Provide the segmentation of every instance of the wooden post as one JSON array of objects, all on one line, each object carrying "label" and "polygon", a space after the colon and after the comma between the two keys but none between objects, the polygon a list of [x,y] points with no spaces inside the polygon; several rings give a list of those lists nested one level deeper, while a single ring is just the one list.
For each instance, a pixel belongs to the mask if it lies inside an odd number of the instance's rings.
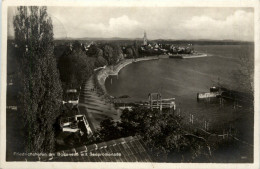
[{"label": "wooden post", "polygon": [[227,140],[229,136],[229,132],[227,130]]},{"label": "wooden post", "polygon": [[199,93],[197,93],[197,102],[199,102]]},{"label": "wooden post", "polygon": [[159,94],[157,94],[157,103],[156,104],[159,109]]},{"label": "wooden post", "polygon": [[204,127],[207,132],[207,121],[205,119],[204,123]]},{"label": "wooden post", "polygon": [[148,96],[148,98],[150,105],[150,109],[153,110],[152,105],[152,100],[151,96],[152,98],[151,94],[151,92]]},{"label": "wooden post", "polygon": [[223,104],[223,99],[224,98],[220,97],[220,106],[224,105]]},{"label": "wooden post", "polygon": [[234,108],[235,110],[237,105],[236,104],[236,97],[235,95],[234,102]]},{"label": "wooden post", "polygon": [[207,121],[205,121],[206,125],[206,129],[204,130],[208,131],[209,129],[209,122]]},{"label": "wooden post", "polygon": [[194,115],[190,114],[190,123],[193,124],[193,116]]},{"label": "wooden post", "polygon": [[162,109],[162,98],[160,92],[158,95],[158,99],[159,107],[158,107],[160,110],[161,113]]}]

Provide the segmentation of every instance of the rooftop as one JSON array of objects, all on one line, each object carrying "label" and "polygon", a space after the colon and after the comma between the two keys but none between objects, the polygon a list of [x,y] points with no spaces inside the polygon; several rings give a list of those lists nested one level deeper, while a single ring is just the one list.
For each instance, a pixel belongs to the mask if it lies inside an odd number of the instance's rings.
[{"label": "rooftop", "polygon": [[40,157],[35,157],[32,159],[27,158],[26,160],[31,161],[39,161],[39,160],[44,162],[51,161],[55,162],[59,161],[74,162],[153,162],[150,156],[147,152],[145,148],[144,144],[140,137],[135,136],[135,137],[129,136],[131,137],[127,137],[100,143],[86,146],[85,145],[80,147],[75,148],[68,150],[58,152],[51,155],[44,156]]}]

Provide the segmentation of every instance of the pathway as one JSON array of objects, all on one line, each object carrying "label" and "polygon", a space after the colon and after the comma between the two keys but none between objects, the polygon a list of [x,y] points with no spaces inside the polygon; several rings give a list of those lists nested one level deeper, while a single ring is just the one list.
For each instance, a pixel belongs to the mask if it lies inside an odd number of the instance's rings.
[{"label": "pathway", "polygon": [[88,121],[92,130],[93,131],[97,130],[100,126],[100,122],[108,117],[110,117],[115,120],[119,120],[120,119],[120,115],[119,111],[114,108],[113,104],[109,103],[106,99],[95,90],[93,90],[95,86],[94,85],[94,76],[93,74],[83,86],[80,94],[79,105],[79,109],[81,113],[81,114],[85,114]]}]

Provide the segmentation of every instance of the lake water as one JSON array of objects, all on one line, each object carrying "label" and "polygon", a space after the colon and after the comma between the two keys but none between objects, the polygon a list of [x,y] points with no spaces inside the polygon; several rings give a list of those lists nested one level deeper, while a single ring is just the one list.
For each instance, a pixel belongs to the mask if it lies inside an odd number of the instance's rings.
[{"label": "lake water", "polygon": [[[172,97],[176,98],[177,108],[180,108],[185,122],[188,122],[191,113],[194,117],[194,122],[198,126],[203,127],[205,121],[209,121],[210,129],[220,127],[240,118],[242,114],[233,109],[232,105],[221,106],[218,104],[197,103],[197,92],[208,92],[211,86],[217,85],[218,81],[227,88],[240,90],[241,88],[233,73],[238,72],[240,65],[239,58],[244,57],[253,58],[253,51],[254,47],[251,45],[205,45],[201,46],[194,46],[195,50],[199,52],[207,53],[209,56],[204,58],[182,59],[163,59],[134,63],[127,66],[120,71],[118,77],[114,76],[110,76],[106,81],[106,87],[109,94],[115,96],[129,95],[131,98],[127,100],[135,101],[146,100],[148,99],[148,94],[152,92],[160,92],[163,98],[167,98]],[[246,125],[252,125],[252,120],[250,123]]]}]

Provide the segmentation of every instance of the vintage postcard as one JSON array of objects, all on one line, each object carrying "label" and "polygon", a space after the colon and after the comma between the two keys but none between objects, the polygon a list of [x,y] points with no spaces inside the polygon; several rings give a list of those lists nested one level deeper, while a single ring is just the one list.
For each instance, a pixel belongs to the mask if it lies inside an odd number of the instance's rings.
[{"label": "vintage postcard", "polygon": [[259,168],[259,1],[220,2],[210,1],[129,1],[57,1],[17,1],[11,0],[2,2],[1,95],[1,159],[0,168],[151,168]]}]

